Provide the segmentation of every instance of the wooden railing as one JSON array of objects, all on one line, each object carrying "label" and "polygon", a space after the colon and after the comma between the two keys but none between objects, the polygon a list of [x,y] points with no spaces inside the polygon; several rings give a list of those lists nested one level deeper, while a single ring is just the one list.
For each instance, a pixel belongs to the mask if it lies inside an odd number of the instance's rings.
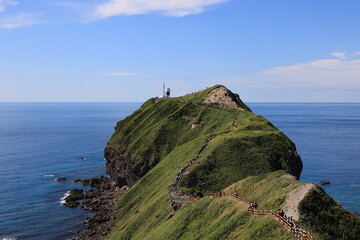
[{"label": "wooden railing", "polygon": [[229,196],[248,205],[249,205],[248,210],[251,214],[258,215],[270,215],[276,220],[282,224],[287,230],[292,232],[298,240],[314,240],[314,239],[311,234],[307,231],[303,229],[296,226],[295,222],[286,218],[284,218],[277,214],[274,210],[270,209],[254,209],[251,205],[250,207],[251,201],[248,200],[237,195],[229,194],[222,191],[215,193],[207,194],[207,197],[222,197]]},{"label": "wooden railing", "polygon": [[190,202],[196,202],[201,200],[204,198],[198,197],[188,197],[187,201]]}]

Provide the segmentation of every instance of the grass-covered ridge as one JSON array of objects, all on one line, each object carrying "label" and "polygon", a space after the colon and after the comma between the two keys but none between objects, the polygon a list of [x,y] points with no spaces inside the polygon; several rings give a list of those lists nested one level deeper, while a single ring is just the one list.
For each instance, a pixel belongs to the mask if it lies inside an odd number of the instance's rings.
[{"label": "grass-covered ridge", "polygon": [[326,193],[321,187],[317,187],[309,192],[299,206],[301,217],[300,221],[309,229],[318,233],[320,240],[334,239],[351,240],[356,240],[360,238],[360,219],[353,214],[346,210]]},{"label": "grass-covered ridge", "polygon": [[[147,101],[135,113],[118,123],[114,134],[108,143],[105,153],[107,160],[107,169],[113,179],[119,184],[128,184],[132,186],[127,193],[117,199],[115,207],[116,217],[112,223],[112,230],[108,238],[112,240],[125,239],[224,239],[295,239],[281,225],[269,216],[253,216],[248,214],[246,206],[230,198],[216,199],[205,198],[197,203],[183,203],[182,207],[174,214],[174,210],[170,205],[169,186],[173,183],[181,169],[194,159],[197,160],[182,173],[178,186],[182,194],[197,196],[203,196],[207,193],[222,190],[229,192],[238,192],[241,196],[258,203],[261,209],[280,209],[289,191],[293,190],[303,184],[292,178],[288,173],[299,177],[302,167],[302,163],[291,140],[264,118],[253,113],[240,99],[238,108],[224,108],[216,104],[207,104],[203,102],[210,92],[222,86],[214,87],[178,98],[160,99],[154,98]],[[333,229],[325,219],[332,216],[337,226],[341,226],[343,234],[348,228],[353,228],[352,236],[357,233],[358,219],[348,218],[348,212],[338,205],[324,193],[314,191],[301,202],[302,219],[299,223],[314,234],[315,239],[325,239],[332,234]],[[229,91],[226,95],[237,101],[238,97]],[[312,227],[315,221],[321,222],[317,228]],[[333,235],[340,239],[345,235]],[[313,217],[318,211],[321,216]]]},{"label": "grass-covered ridge", "polygon": [[[296,153],[295,145],[280,131],[264,118],[255,114],[230,91],[225,94],[238,103],[239,108],[227,108],[219,106],[215,103],[206,105],[203,101],[211,91],[223,86],[214,87],[178,98],[160,99],[154,98],[147,101],[133,114],[117,124],[114,134],[108,143],[105,153],[107,160],[107,170],[117,183],[133,185],[125,195],[119,198],[116,205],[117,217],[113,224],[114,228],[109,239],[189,239],[190,234],[195,239],[217,239],[221,238],[238,239],[250,239],[243,236],[256,236],[266,239],[293,239],[269,217],[257,222],[254,216],[249,216],[245,207],[239,208],[238,203],[229,200],[225,202],[217,201],[211,202],[206,200],[191,204],[185,204],[172,218],[168,219],[169,214],[173,211],[169,203],[169,185],[174,181],[180,168],[188,164],[203,146],[205,142],[210,142],[193,165],[186,171],[179,184],[180,189],[186,194],[199,196],[223,189],[232,184],[250,176],[269,173],[281,169],[299,177],[302,167],[300,158]],[[190,212],[198,212],[198,215],[189,216]]]},{"label": "grass-covered ridge", "polygon": [[[171,218],[168,217],[172,210],[170,207],[167,189],[167,184],[172,181],[171,174],[166,174],[166,172],[176,171],[182,162],[175,156],[181,152],[191,154],[192,149],[183,146],[173,154],[169,155],[174,161],[162,161],[137,183],[131,189],[128,193],[118,199],[116,206],[117,216],[112,232],[107,239],[165,239],[238,239],[242,240],[253,239],[295,239],[292,234],[286,231],[279,223],[269,216],[252,216],[247,211],[247,205],[241,203],[231,198],[205,198],[199,202],[191,203],[187,203]],[[263,182],[268,180],[273,184],[279,176],[289,187],[285,190],[290,190],[298,186],[300,183],[293,179],[282,177],[285,173],[281,171],[273,174],[267,174],[254,178],[250,177],[236,183],[225,190],[230,192],[240,187],[246,189],[253,189],[254,186],[265,186],[257,191],[264,198],[256,198],[260,206],[270,206],[275,207],[280,205],[284,194],[284,189],[273,187],[270,192]],[[272,198],[271,202],[264,200],[269,198]],[[245,190],[244,194],[251,191]],[[159,174],[164,177],[159,178]],[[275,194],[279,192],[279,197]],[[251,193],[248,197],[252,197]]]},{"label": "grass-covered ridge", "polygon": [[[249,108],[239,100],[240,109],[218,107],[216,104],[207,104],[203,103],[204,98],[212,91],[222,86],[218,85],[200,92],[176,98],[160,99],[153,98],[144,103],[135,113],[118,123],[114,134],[108,143],[105,153],[108,162],[107,169],[111,176],[120,184],[134,184],[136,180],[144,175],[177,147],[201,138],[212,139],[211,143],[199,162],[200,164],[193,167],[191,174],[181,182],[181,187],[193,193],[214,191],[250,175],[259,174],[282,169],[294,175],[299,176],[302,168],[301,160],[296,153],[295,145],[280,131],[264,118],[251,112]],[[218,179],[220,173],[212,170],[221,168],[225,174],[225,179]],[[227,95],[234,96],[229,90]]]}]

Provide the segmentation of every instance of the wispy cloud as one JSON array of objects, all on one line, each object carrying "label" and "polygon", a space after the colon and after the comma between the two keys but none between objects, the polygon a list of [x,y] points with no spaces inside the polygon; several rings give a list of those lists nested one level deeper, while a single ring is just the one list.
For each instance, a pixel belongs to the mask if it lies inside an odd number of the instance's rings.
[{"label": "wispy cloud", "polygon": [[352,53],[343,54],[348,58],[333,58],[319,59],[307,62],[290,65],[273,67],[259,72],[235,77],[227,80],[227,84],[237,86],[241,89],[246,89],[246,92],[242,94],[251,101],[347,101],[360,101],[360,80],[360,56]]},{"label": "wispy cloud", "polygon": [[142,14],[157,13],[170,16],[177,17],[186,16],[186,15],[202,13],[207,10],[210,6],[228,1],[229,0],[163,0],[109,0],[104,3],[97,6],[94,14],[96,18],[106,18],[111,16],[122,15],[133,15]]},{"label": "wispy cloud", "polygon": [[13,5],[17,5],[18,3],[18,2],[10,0],[0,0],[0,13],[5,11],[5,9],[9,6]]},{"label": "wispy cloud", "polygon": [[112,73],[107,73],[106,76],[140,76],[145,74],[137,73],[121,72],[116,72]]},{"label": "wispy cloud", "polygon": [[37,24],[41,22],[42,21],[38,20],[37,14],[16,14],[14,15],[0,16],[0,28],[7,29],[13,29],[23,27],[31,26],[35,24]]},{"label": "wispy cloud", "polygon": [[331,55],[336,57],[339,58],[346,59],[347,57],[346,58],[346,53],[344,52],[335,52],[331,53]]},{"label": "wispy cloud", "polygon": [[328,86],[337,86],[360,87],[360,59],[358,58],[346,59],[341,58],[333,59],[323,59],[287,66],[280,66],[265,70],[255,75],[256,76],[269,79],[274,80],[280,84],[302,84],[314,84]]}]

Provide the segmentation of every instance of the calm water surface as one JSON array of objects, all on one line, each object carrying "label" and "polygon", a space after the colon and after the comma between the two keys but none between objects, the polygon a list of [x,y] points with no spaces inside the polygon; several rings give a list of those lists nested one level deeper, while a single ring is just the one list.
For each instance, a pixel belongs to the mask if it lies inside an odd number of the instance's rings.
[{"label": "calm water surface", "polygon": [[[141,103],[0,103],[0,239],[7,237],[32,240],[67,239],[73,235],[73,231],[82,229],[82,221],[90,214],[80,209],[71,209],[61,206],[59,199],[70,189],[83,187],[70,181],[75,178],[88,178],[104,174],[103,150],[114,129],[116,122],[129,115],[139,107]],[[325,179],[331,181],[331,185],[325,186],[326,191],[344,206],[354,212],[360,212],[360,104],[308,104],[250,103],[249,105],[255,113],[265,116],[295,142],[304,164],[301,180],[305,182],[318,182]],[[66,177],[70,180],[63,182],[53,181],[58,177]],[[87,158],[84,162],[79,158]]]},{"label": "calm water surface", "polygon": [[289,103],[277,104],[265,103],[253,103],[249,105],[255,113],[262,115],[272,122],[277,127],[285,133],[296,144],[298,152],[302,158],[304,166],[300,180],[303,182],[313,182],[318,184],[322,180],[328,180],[332,183],[323,187],[328,193],[345,207],[358,215],[360,214],[360,103]]}]

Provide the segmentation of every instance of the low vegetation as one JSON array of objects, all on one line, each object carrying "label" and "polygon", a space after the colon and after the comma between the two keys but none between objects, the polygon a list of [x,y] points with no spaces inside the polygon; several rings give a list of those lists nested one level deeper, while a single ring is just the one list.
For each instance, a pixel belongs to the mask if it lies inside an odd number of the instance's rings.
[{"label": "low vegetation", "polygon": [[[108,168],[114,168],[113,174],[123,171],[119,179],[126,184],[126,176],[138,174],[138,180],[127,193],[119,197],[115,205],[116,218],[112,221],[112,230],[107,239],[245,239],[295,239],[281,225],[269,216],[250,216],[246,206],[230,198],[214,199],[205,198],[197,203],[186,203],[176,212],[171,208],[169,198],[169,185],[174,182],[179,170],[186,165],[201,151],[194,164],[185,171],[179,185],[183,193],[194,196],[204,196],[209,193],[225,189],[228,193],[236,191],[242,196],[258,203],[261,209],[279,209],[283,203],[288,192],[302,184],[293,178],[289,177],[288,172],[298,177],[303,167],[294,145],[285,135],[264,118],[255,114],[240,101],[241,109],[222,108],[214,104],[204,104],[203,100],[209,92],[220,86],[216,86],[200,92],[177,98],[163,99],[151,99],[144,103],[142,107],[133,114],[117,124],[115,133],[106,146],[122,158],[108,159]],[[316,195],[309,195],[302,208],[304,216],[301,221],[304,226],[311,226],[314,219],[312,213],[306,208],[324,199]],[[324,211],[324,218],[319,218],[315,221],[325,221],[319,228],[310,228],[315,232],[331,230],[325,223],[326,209],[318,209],[320,213]],[[345,214],[336,208],[330,207],[338,214]],[[340,226],[345,226],[346,218],[338,218],[345,223]],[[118,166],[120,160],[124,164]],[[139,168],[144,170],[139,172]]]},{"label": "low vegetation", "polygon": [[300,209],[301,217],[300,221],[309,229],[318,233],[319,237],[318,239],[324,239],[322,240],[331,239],[356,240],[360,238],[360,219],[353,214],[344,209],[341,205],[332,199],[321,187],[317,187],[309,192],[301,203],[299,209]]}]

